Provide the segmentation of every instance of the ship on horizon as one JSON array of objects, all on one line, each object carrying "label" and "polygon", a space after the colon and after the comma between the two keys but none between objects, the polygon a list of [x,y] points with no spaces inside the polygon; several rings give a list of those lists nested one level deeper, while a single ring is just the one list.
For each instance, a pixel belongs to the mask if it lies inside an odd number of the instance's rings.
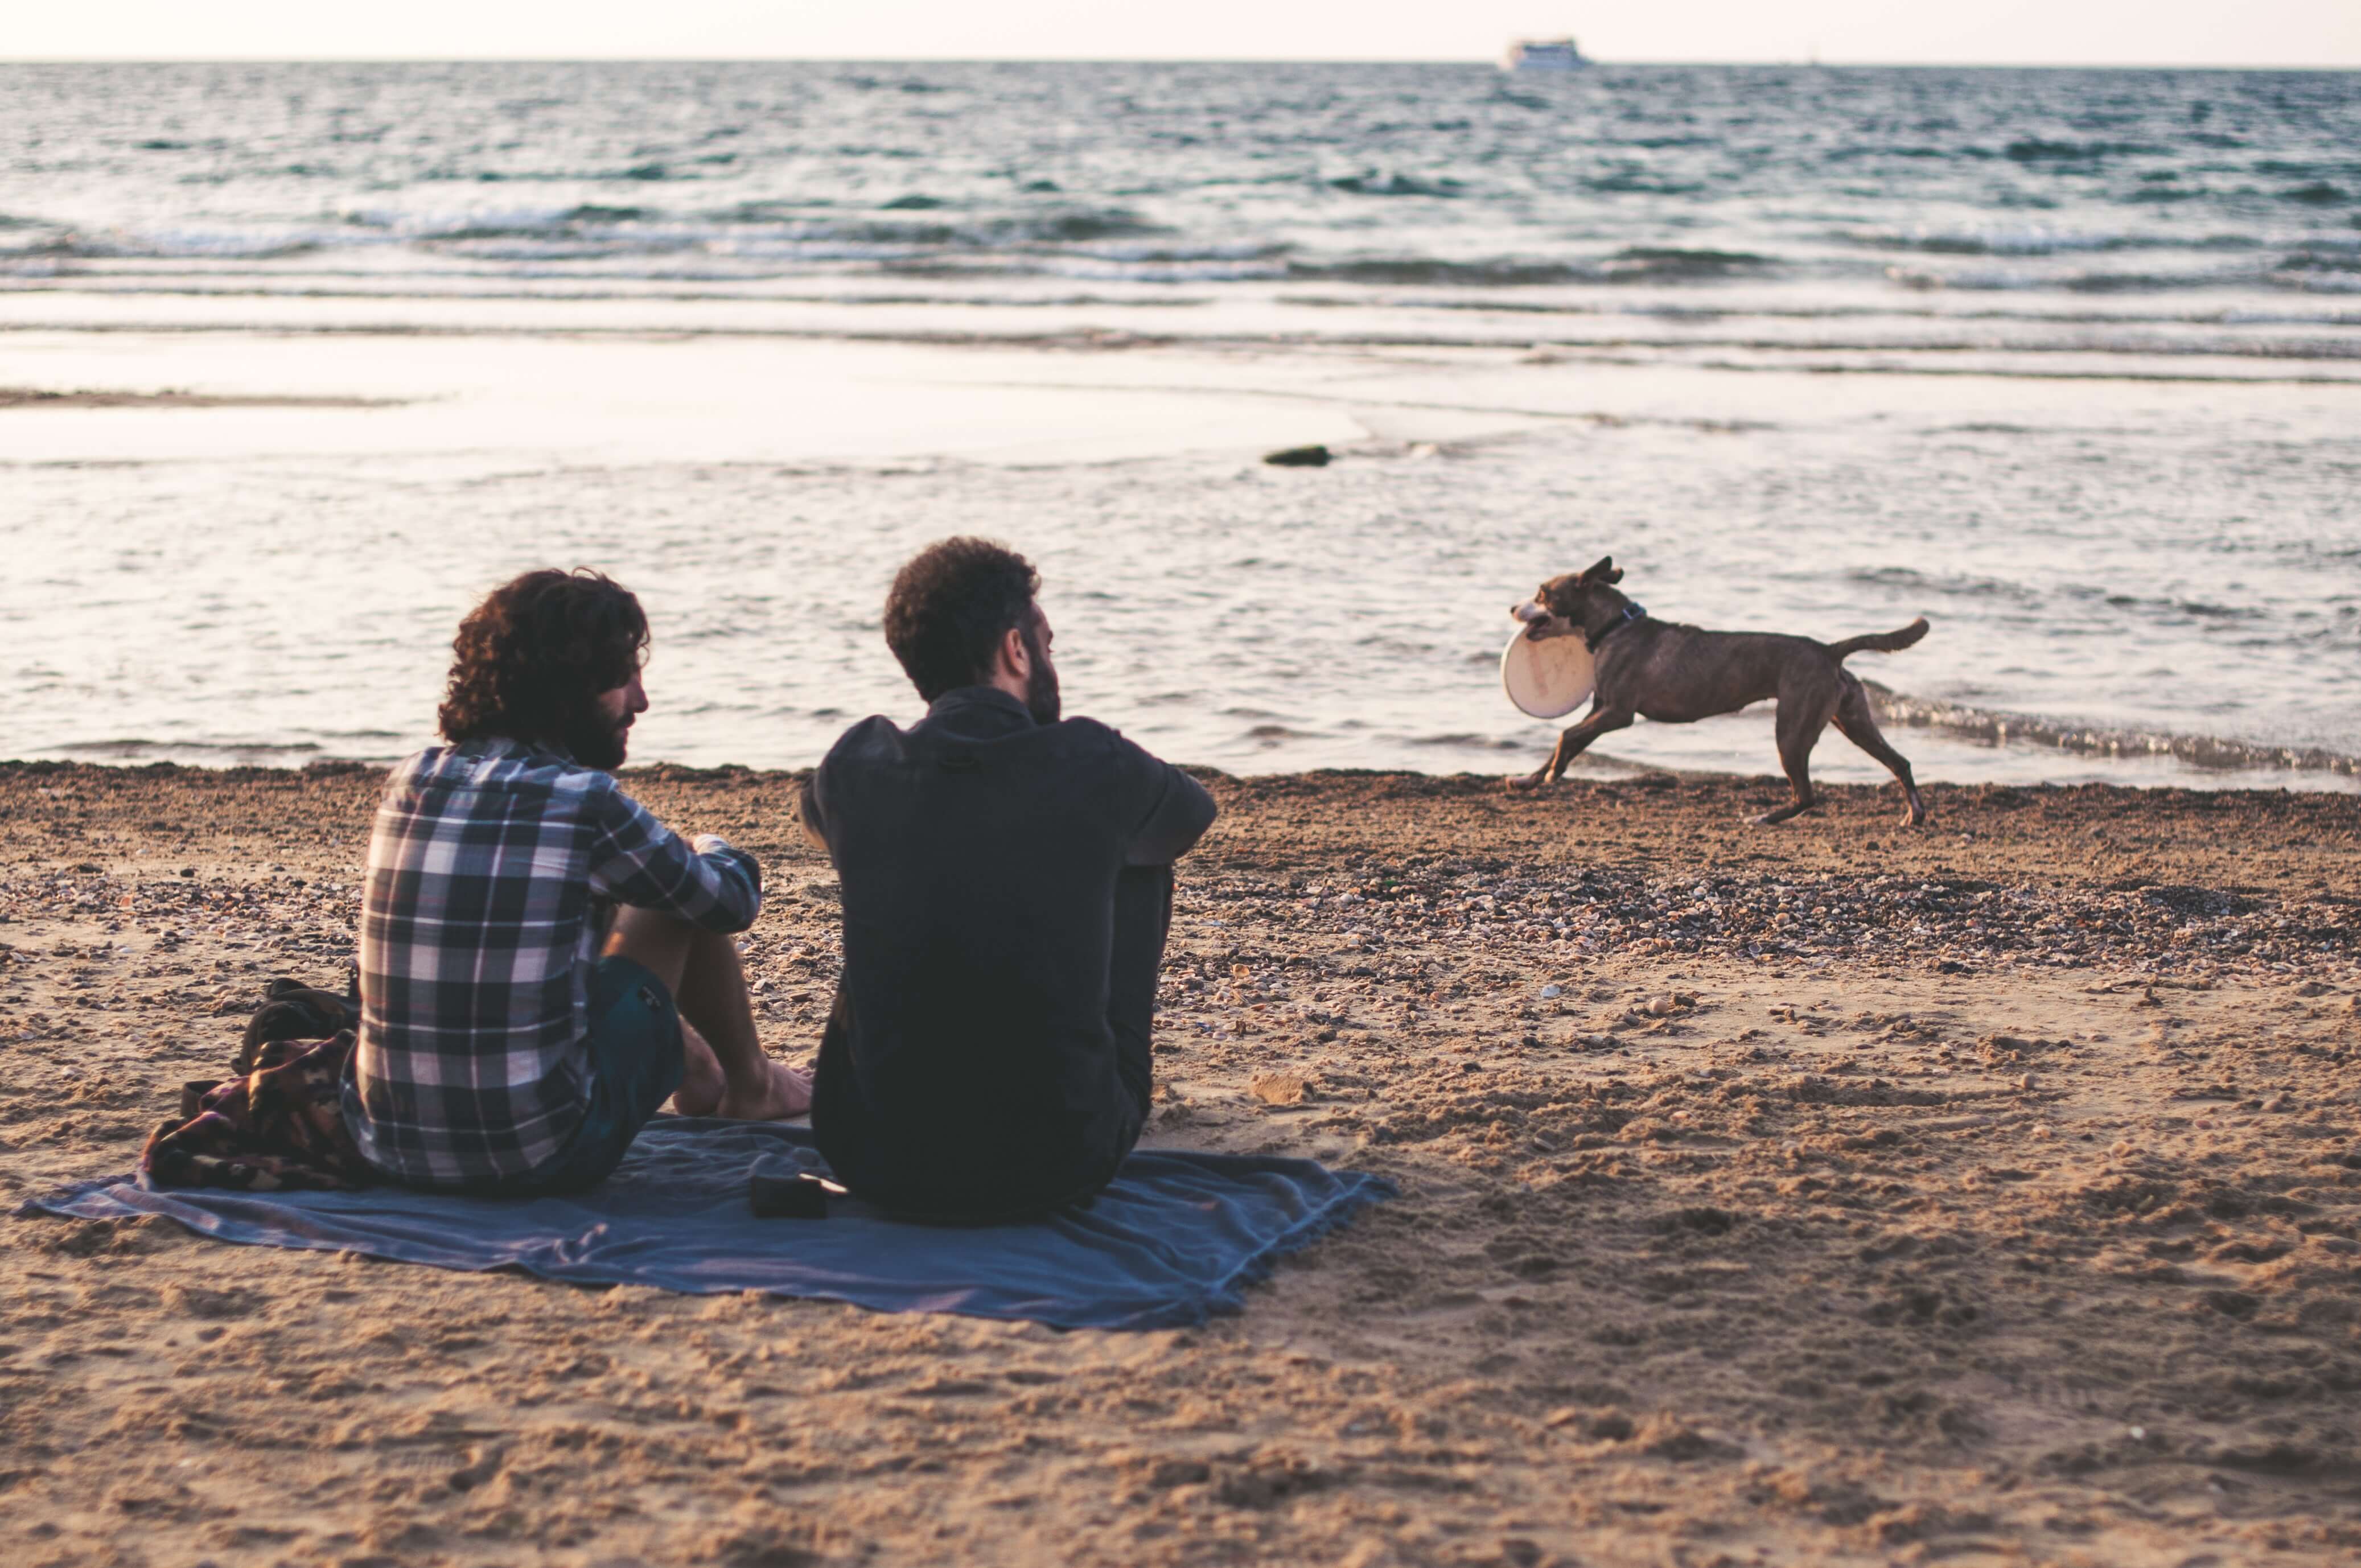
[{"label": "ship on horizon", "polygon": [[1581,55],[1572,36],[1550,39],[1516,39],[1510,44],[1502,63],[1503,69],[1511,71],[1569,71],[1586,67],[1592,63]]}]

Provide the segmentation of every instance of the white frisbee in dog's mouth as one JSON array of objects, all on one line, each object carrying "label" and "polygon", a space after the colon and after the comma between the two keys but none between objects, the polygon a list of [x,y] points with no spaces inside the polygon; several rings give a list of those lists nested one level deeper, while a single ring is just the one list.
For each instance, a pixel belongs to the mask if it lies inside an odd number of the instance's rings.
[{"label": "white frisbee in dog's mouth", "polygon": [[1584,638],[1577,633],[1534,640],[1521,626],[1503,651],[1500,668],[1503,686],[1511,703],[1525,714],[1539,718],[1556,718],[1572,711],[1590,696],[1595,687],[1595,660]]}]

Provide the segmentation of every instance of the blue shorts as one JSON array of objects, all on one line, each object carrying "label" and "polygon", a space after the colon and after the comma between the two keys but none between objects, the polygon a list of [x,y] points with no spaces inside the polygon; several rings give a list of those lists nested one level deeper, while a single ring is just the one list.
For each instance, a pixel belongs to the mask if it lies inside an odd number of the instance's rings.
[{"label": "blue shorts", "polygon": [[591,1098],[573,1140],[548,1166],[502,1188],[507,1191],[534,1194],[576,1191],[596,1185],[614,1170],[640,1131],[684,1080],[685,1058],[680,1019],[668,989],[657,975],[631,959],[614,955],[598,960],[588,976],[588,1063],[592,1075]]}]

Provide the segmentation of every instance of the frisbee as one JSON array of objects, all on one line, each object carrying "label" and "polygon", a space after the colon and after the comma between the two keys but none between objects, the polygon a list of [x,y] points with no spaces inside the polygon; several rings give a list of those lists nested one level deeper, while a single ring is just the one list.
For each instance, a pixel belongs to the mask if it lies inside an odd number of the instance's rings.
[{"label": "frisbee", "polygon": [[1539,718],[1555,718],[1569,713],[1588,698],[1595,687],[1595,660],[1584,638],[1577,634],[1532,641],[1521,626],[1503,651],[1500,666],[1503,687],[1513,705],[1525,714]]}]

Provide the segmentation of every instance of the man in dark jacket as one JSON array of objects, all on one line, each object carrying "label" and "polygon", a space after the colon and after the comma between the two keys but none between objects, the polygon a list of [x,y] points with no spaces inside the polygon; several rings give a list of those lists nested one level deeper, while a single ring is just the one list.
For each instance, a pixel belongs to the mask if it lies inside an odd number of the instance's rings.
[{"label": "man in dark jacket", "polygon": [[1136,1141],[1148,1112],[1153,998],[1170,914],[1173,861],[1194,845],[1216,809],[1197,782],[1095,720],[1061,718],[1049,627],[1036,600],[1039,578],[1025,558],[987,541],[958,537],[933,544],[899,571],[885,606],[886,640],[929,709],[906,731],[882,716],[855,724],[825,758],[802,796],[803,824],[836,863],[843,894],[844,970],[817,1067],[813,1119],[818,1140],[840,1181],[863,1199],[917,1216],[977,1220],[1034,1215],[1095,1195]]}]

